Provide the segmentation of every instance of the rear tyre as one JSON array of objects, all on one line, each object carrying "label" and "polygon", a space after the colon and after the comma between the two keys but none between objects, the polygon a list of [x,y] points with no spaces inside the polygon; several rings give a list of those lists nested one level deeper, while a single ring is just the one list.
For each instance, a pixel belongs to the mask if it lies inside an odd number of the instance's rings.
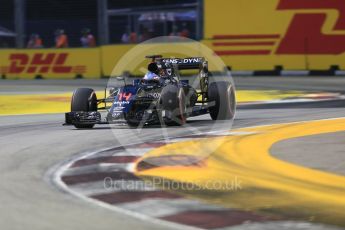
[{"label": "rear tyre", "polygon": [[222,81],[220,82],[213,82],[209,85],[208,92],[208,101],[213,104],[213,105],[209,107],[210,117],[211,115],[212,120],[230,120],[234,118],[236,107],[236,105],[235,90],[233,86],[230,82]]},{"label": "rear tyre", "polygon": [[[72,98],[71,105],[71,111],[74,112],[88,112],[97,111],[97,99],[96,94],[93,89],[87,88],[79,88],[74,91]],[[75,124],[74,126],[77,128],[82,129],[86,129],[93,128],[94,124]]]},{"label": "rear tyre", "polygon": [[186,97],[183,88],[175,85],[167,85],[167,86],[163,88],[161,95],[161,101],[160,99],[161,108],[166,111],[166,116],[167,114],[169,115],[165,117],[166,125],[171,126],[179,125],[180,126],[185,124],[186,122],[187,108]]}]

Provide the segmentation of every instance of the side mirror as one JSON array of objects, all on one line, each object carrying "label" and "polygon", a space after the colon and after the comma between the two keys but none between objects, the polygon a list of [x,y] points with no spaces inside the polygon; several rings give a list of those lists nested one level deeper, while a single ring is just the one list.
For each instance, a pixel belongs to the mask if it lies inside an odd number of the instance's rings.
[{"label": "side mirror", "polygon": [[208,69],[208,63],[207,62],[203,62],[202,66],[203,64],[203,71],[206,75],[207,74],[209,70]]},{"label": "side mirror", "polygon": [[139,84],[141,80],[142,79],[134,79],[133,81],[133,85],[139,85]]},{"label": "side mirror", "polygon": [[207,74],[208,72],[208,67],[206,66],[203,67],[203,72]]},{"label": "side mirror", "polygon": [[115,96],[117,95],[118,91],[118,89],[113,87],[109,89],[109,95],[110,97]]}]

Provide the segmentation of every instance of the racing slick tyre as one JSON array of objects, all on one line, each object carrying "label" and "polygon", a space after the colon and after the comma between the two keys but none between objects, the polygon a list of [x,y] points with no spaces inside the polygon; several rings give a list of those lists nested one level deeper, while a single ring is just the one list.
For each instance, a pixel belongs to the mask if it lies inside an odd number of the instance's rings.
[{"label": "racing slick tyre", "polygon": [[161,97],[160,101],[161,107],[165,111],[166,115],[164,118],[165,123],[169,126],[180,125],[184,125],[186,122],[187,108],[186,97],[183,88],[175,85],[166,85],[168,86],[164,87],[161,93]]},{"label": "racing slick tyre", "polygon": [[234,117],[236,106],[235,91],[233,85],[229,82],[223,81],[219,81],[221,82],[214,82],[210,83],[208,90],[208,101],[213,104],[213,105],[209,107],[210,117],[211,115],[212,120],[230,120],[234,118]]},{"label": "racing slick tyre", "polygon": [[136,128],[140,125],[140,122],[138,121],[132,121],[128,119],[126,119],[126,122],[129,127]]},{"label": "racing slick tyre", "polygon": [[[74,112],[86,112],[97,111],[97,99],[96,94],[93,89],[87,88],[79,88],[74,91],[71,102],[71,111]],[[77,128],[82,129],[86,129],[93,128],[94,124],[75,124],[74,126]]]}]

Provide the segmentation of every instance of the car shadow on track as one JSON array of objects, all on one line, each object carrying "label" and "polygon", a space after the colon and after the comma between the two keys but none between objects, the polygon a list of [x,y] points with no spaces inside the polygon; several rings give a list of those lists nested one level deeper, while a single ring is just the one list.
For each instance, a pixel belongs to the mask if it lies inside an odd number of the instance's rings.
[{"label": "car shadow on track", "polygon": [[331,100],[308,102],[285,103],[284,102],[280,103],[268,104],[246,105],[239,105],[238,108],[242,110],[249,109],[283,109],[304,108],[345,108],[345,100],[341,99],[337,100]]},{"label": "car shadow on track", "polygon": [[173,129],[188,129],[188,127],[195,127],[193,128],[202,127],[210,127],[215,126],[215,125],[220,127],[229,126],[231,125],[231,121],[214,121],[210,119],[202,119],[198,120],[194,119],[195,120],[188,120],[186,124],[182,126],[178,126],[178,125],[174,126],[160,125],[161,124],[151,125],[145,125],[141,127],[131,127],[125,124],[121,125],[116,124],[104,125],[96,125],[96,126],[92,128],[80,129],[74,128],[71,130],[102,130],[121,129],[129,129],[133,130],[140,129],[158,129],[162,128]]}]

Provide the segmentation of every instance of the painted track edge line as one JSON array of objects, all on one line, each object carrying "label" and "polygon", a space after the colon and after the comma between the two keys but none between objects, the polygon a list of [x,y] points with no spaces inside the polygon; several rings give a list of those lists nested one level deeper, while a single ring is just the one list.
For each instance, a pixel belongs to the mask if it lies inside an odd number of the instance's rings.
[{"label": "painted track edge line", "polygon": [[[187,225],[180,224],[155,218],[136,212],[120,208],[116,206],[105,203],[88,197],[78,193],[69,188],[61,179],[63,172],[67,169],[74,163],[79,160],[83,159],[96,154],[103,151],[107,151],[117,147],[118,146],[112,146],[89,152],[82,152],[70,158],[55,165],[48,169],[44,176],[44,180],[49,184],[53,186],[59,190],[69,194],[82,200],[93,205],[96,205],[107,209],[113,211],[133,217],[137,219],[149,222],[154,224],[158,224],[169,227],[173,228],[178,229],[196,230],[201,228],[194,227]],[[340,119],[344,119],[345,117],[336,117],[334,118],[319,119],[313,120],[308,120],[292,122],[281,123],[262,125],[258,125],[246,127],[242,128],[249,129],[260,127],[265,127],[278,124],[294,124],[303,123],[311,121],[335,120]],[[137,142],[139,143],[129,144],[125,146],[145,143],[145,142]],[[212,132],[205,132],[205,134],[210,133],[214,133]],[[178,138],[178,136],[174,138]]]},{"label": "painted track edge line", "polygon": [[78,193],[69,188],[61,179],[62,173],[67,169],[74,163],[79,160],[91,156],[100,152],[109,150],[115,147],[109,147],[105,148],[91,152],[81,153],[71,159],[62,162],[50,168],[45,175],[44,178],[49,184],[62,191],[80,199],[85,202],[94,205],[116,212],[130,216],[140,220],[146,221],[150,223],[157,224],[171,228],[185,230],[183,229],[190,230],[200,230],[201,228],[194,227],[186,225],[176,223],[155,218],[136,212],[120,208],[116,206],[99,201],[88,197]]}]

